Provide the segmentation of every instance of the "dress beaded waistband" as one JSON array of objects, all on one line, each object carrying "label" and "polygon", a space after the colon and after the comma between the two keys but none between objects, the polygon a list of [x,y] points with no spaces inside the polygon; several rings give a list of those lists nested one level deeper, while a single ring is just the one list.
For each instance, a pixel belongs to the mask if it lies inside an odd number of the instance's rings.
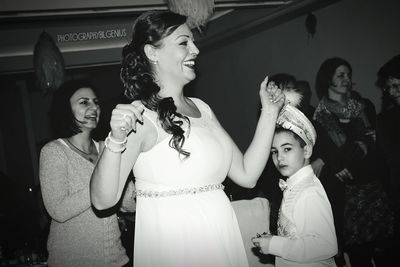
[{"label": "dress beaded waistband", "polygon": [[220,184],[208,184],[210,185],[199,186],[201,187],[184,188],[172,190],[159,191],[147,190],[136,190],[136,196],[139,197],[151,198],[166,197],[184,195],[194,194],[206,192],[216,190],[222,190],[224,189],[224,185]]}]

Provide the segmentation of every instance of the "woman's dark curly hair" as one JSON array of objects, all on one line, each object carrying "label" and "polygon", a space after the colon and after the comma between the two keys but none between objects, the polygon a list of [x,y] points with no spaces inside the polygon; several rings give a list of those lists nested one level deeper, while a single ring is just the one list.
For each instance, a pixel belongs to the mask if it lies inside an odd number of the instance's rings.
[{"label": "woman's dark curly hair", "polygon": [[157,47],[161,47],[163,39],[171,34],[180,26],[186,22],[188,17],[168,11],[149,11],[139,16],[136,20],[133,26],[132,37],[132,41],[123,48],[122,57],[123,55],[120,77],[125,89],[125,95],[131,100],[139,100],[149,109],[157,112],[159,120],[163,129],[168,133],[172,135],[169,145],[185,156],[191,155],[182,149],[185,140],[184,131],[181,127],[184,119],[189,123],[189,118],[178,113],[172,97],[163,98],[159,96],[160,87],[156,84],[152,64],[144,51],[144,46],[148,44]]},{"label": "woman's dark curly hair", "polygon": [[350,63],[343,59],[338,57],[334,57],[326,60],[322,63],[317,73],[315,87],[318,98],[320,99],[328,94],[328,89],[329,87],[332,83],[332,79],[334,75],[337,68],[342,65],[348,67],[350,72],[350,76],[352,73],[352,68],[350,64]]},{"label": "woman's dark curly hair", "polygon": [[64,82],[54,93],[50,109],[50,121],[53,132],[56,138],[65,137],[69,137],[82,132],[73,113],[71,108],[70,99],[74,93],[78,90],[82,88],[91,88],[97,97],[97,90],[89,81],[82,79],[79,80],[72,80]]}]

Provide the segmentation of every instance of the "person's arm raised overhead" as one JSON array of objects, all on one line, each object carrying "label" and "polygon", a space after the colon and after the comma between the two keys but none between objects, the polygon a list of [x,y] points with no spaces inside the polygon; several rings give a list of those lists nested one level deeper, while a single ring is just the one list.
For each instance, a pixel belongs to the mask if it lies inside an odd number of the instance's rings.
[{"label": "person's arm raised overhead", "polygon": [[237,184],[244,187],[251,188],[255,186],[261,174],[264,169],[269,156],[277,117],[281,108],[285,100],[285,97],[280,89],[272,82],[268,82],[268,76],[261,83],[259,92],[262,108],[261,113],[252,142],[244,154],[240,150],[234,143],[233,156],[231,167],[228,176]]}]

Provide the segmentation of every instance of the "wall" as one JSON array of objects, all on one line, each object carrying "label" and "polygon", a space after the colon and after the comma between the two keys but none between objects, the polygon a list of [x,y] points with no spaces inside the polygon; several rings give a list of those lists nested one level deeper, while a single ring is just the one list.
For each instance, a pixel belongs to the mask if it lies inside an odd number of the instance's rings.
[{"label": "wall", "polygon": [[[400,53],[400,35],[396,25],[400,25],[400,17],[398,13],[400,6],[397,0],[388,0],[384,2],[376,0],[343,0],[315,12],[318,22],[316,35],[309,41],[304,24],[305,15],[288,22],[221,47],[201,52],[198,64],[198,79],[187,88],[188,95],[198,96],[208,102],[221,122],[243,151],[248,146],[253,135],[257,119],[259,96],[258,98],[259,83],[266,75],[281,72],[288,72],[313,83],[318,67],[324,59],[334,56],[340,56],[350,61],[354,69],[354,80],[357,90],[374,102],[379,112],[380,106],[380,91],[374,87],[377,69],[386,61],[394,55]],[[103,93],[108,102],[103,114],[105,119],[104,128],[108,126],[107,117],[122,87],[118,78],[119,66],[105,68],[101,71],[91,72],[87,69],[75,70],[75,73],[89,73],[98,85],[103,88]],[[30,91],[30,103],[34,136],[39,147],[50,138],[51,134],[48,126],[47,115],[50,99],[38,91]],[[1,158],[0,166],[10,172],[5,163],[11,158],[6,153]],[[9,140],[3,128],[1,146],[5,147]],[[21,105],[17,100],[7,99],[9,105],[15,101],[16,105]],[[313,103],[316,104],[317,100],[314,93]]]},{"label": "wall", "polygon": [[[315,12],[318,21],[316,35],[309,40],[304,26],[305,16],[300,17],[281,25],[222,47],[201,54],[199,58],[199,76],[193,87],[196,95],[206,100],[211,106],[227,130],[242,149],[247,148],[253,135],[256,123],[258,108],[258,96],[259,84],[266,75],[281,72],[293,73],[298,79],[308,80],[313,86],[316,73],[323,60],[335,56],[340,56],[348,60],[353,65],[353,80],[356,84],[355,89],[374,102],[378,112],[380,108],[380,92],[374,85],[377,71],[381,65],[393,56],[400,53],[400,38],[398,26],[400,22],[400,3],[396,0],[381,1],[377,0],[343,0]],[[311,103],[316,104],[317,100],[315,92]]]},{"label": "wall", "polygon": [[2,161],[0,165],[0,171],[8,176],[17,183],[22,185],[26,189],[38,183],[37,176],[37,166],[35,163],[37,159],[32,146],[34,144],[31,115],[28,111],[31,108],[29,104],[28,94],[24,83],[14,87],[8,87],[3,84],[4,88],[1,88],[0,109],[0,122],[1,120],[0,130],[2,138],[0,147],[5,156],[0,158]]}]

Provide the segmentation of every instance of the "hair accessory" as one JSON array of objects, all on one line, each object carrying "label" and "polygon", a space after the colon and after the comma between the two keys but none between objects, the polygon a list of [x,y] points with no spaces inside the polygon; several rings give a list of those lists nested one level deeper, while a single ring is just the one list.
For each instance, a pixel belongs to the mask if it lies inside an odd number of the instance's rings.
[{"label": "hair accessory", "polygon": [[285,103],[278,116],[276,124],[280,126],[285,129],[291,130],[304,140],[307,145],[314,146],[317,138],[316,132],[314,127],[309,119],[298,109],[295,106],[299,104],[301,100],[301,96],[298,92],[285,90],[283,92],[285,95]]}]

